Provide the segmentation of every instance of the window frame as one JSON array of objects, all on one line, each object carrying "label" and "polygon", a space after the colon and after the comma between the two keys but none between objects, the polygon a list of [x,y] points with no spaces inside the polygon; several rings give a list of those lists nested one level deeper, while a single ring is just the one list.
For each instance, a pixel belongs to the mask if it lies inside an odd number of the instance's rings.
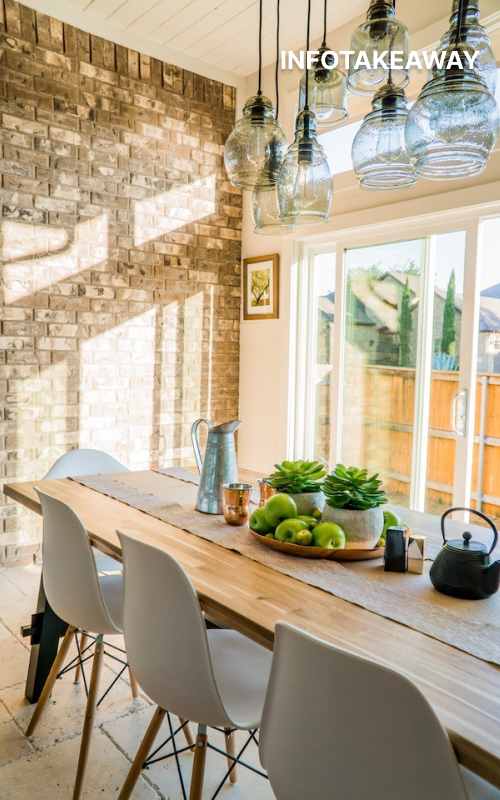
[{"label": "window frame", "polygon": [[[291,445],[290,458],[314,457],[315,385],[310,379],[315,362],[315,353],[314,260],[317,255],[327,252],[335,254],[335,316],[332,328],[332,363],[330,405],[330,419],[336,422],[330,425],[330,466],[342,460],[343,384],[345,343],[346,251],[350,249],[421,238],[427,241],[419,326],[421,346],[418,354],[409,505],[412,510],[424,511],[426,498],[430,392],[432,373],[432,326],[434,294],[434,236],[460,231],[465,235],[463,302],[457,395],[464,397],[464,435],[455,432],[456,448],[453,493],[453,505],[470,507],[472,502],[472,475],[474,455],[480,296],[482,260],[481,226],[483,222],[500,216],[500,202],[481,207],[440,212],[438,217],[425,214],[406,220],[397,220],[397,236],[394,236],[394,223],[383,223],[358,229],[339,230],[315,237],[308,237],[296,242],[298,278],[291,298],[298,312],[297,317],[307,330],[295,328],[295,335],[302,340],[302,349],[297,348],[296,379],[293,386],[295,415],[294,434],[289,437]],[[309,363],[300,367],[299,359],[304,359]]]}]

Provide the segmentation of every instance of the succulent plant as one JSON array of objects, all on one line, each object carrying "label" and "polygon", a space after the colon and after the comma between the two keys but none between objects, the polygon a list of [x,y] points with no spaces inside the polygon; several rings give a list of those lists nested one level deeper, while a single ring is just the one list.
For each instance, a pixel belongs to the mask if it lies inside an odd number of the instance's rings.
[{"label": "succulent plant", "polygon": [[377,507],[387,502],[387,497],[382,487],[382,482],[377,474],[369,475],[366,469],[345,466],[339,463],[323,483],[323,490],[328,505],[334,508],[341,508],[355,510],[365,510]]},{"label": "succulent plant", "polygon": [[269,477],[269,481],[275,490],[282,493],[291,494],[309,493],[321,491],[322,486],[321,482],[328,472],[325,467],[320,461],[310,461],[298,460],[296,461],[285,461],[275,465],[275,471]]}]

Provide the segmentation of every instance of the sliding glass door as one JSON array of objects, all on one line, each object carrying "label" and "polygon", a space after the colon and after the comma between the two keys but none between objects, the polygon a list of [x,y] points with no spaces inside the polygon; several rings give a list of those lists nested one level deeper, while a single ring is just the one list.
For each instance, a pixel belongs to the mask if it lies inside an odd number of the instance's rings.
[{"label": "sliding glass door", "polygon": [[[500,305],[500,295],[479,301],[479,288],[494,295],[497,290],[488,271],[481,284],[478,267],[481,232],[479,221],[464,219],[463,223],[441,229],[435,225],[412,226],[416,234],[396,241],[378,234],[373,242],[341,242],[307,252],[307,266],[302,276],[302,289],[307,284],[309,290],[298,295],[298,305],[308,305],[307,342],[302,354],[310,364],[296,387],[303,399],[295,408],[301,419],[310,420],[302,426],[302,440],[295,439],[295,457],[319,457],[332,464],[341,461],[380,473],[393,503],[437,514],[451,504],[470,505],[473,473],[477,504],[497,498],[500,516],[500,492],[492,494],[489,464],[494,462],[500,442],[500,424],[494,432],[494,413],[486,410],[496,402],[494,384],[498,381],[500,409],[500,306],[498,310],[498,332],[486,330],[486,306]],[[476,376],[481,363],[497,372]]]}]

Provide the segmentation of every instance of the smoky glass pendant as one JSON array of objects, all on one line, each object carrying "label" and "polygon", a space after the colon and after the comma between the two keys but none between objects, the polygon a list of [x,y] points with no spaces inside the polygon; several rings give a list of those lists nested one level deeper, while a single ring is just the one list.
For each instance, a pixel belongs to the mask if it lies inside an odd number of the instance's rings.
[{"label": "smoky glass pendant", "polygon": [[286,223],[299,225],[319,223],[329,218],[332,200],[332,179],[328,162],[323,148],[318,142],[314,115],[308,110],[298,113],[294,143],[289,147],[282,165],[278,180],[278,196],[282,221]]},{"label": "smoky glass pendant", "polygon": [[416,175],[413,163],[407,151],[405,137],[405,129],[408,116],[408,106],[403,89],[398,89],[387,83],[375,96],[372,105],[373,110],[366,116],[361,127],[357,133],[352,146],[352,158],[354,170],[363,188],[375,190],[391,190],[411,186],[416,182]]},{"label": "smoky glass pendant", "polygon": [[286,136],[275,118],[273,106],[270,100],[261,94],[257,94],[249,99],[244,106],[242,118],[238,120],[225,145],[224,152],[224,162],[229,179],[233,185],[242,189],[252,190],[257,187],[270,188],[275,185],[286,150],[287,144]]},{"label": "smoky glass pendant", "polygon": [[418,99],[409,112],[406,128],[406,142],[409,154],[414,160],[417,174],[425,178],[437,180],[457,179],[478,174],[484,169],[496,141],[498,127],[497,106],[495,98],[475,72],[468,69],[452,68],[439,72],[424,86]]},{"label": "smoky glass pendant", "polygon": [[[347,79],[343,72],[336,68],[323,66],[321,62],[323,54],[327,52],[327,48],[321,48],[318,54],[319,62],[314,70],[309,71],[309,108],[315,115],[318,130],[326,130],[347,117]],[[299,112],[305,108],[306,85],[305,74],[300,80],[299,99]],[[324,60],[328,61],[327,55]]]},{"label": "smoky glass pendant", "polygon": [[264,189],[258,188],[253,191],[252,196],[252,211],[254,223],[254,232],[261,235],[276,235],[290,232],[294,228],[294,223],[290,220],[286,222],[282,220],[281,216],[277,186],[270,189]]},{"label": "smoky glass pendant", "polygon": [[[478,0],[468,0],[465,16],[462,25],[462,44],[467,45],[470,51],[477,54],[473,69],[486,84],[490,92],[494,95],[496,91],[498,70],[496,60],[487,31],[480,23],[480,12]],[[456,40],[457,31],[459,20],[459,0],[454,0],[450,23],[450,27],[443,36],[440,42],[438,50],[443,51],[449,49]]]},{"label": "smoky glass pendant", "polygon": [[407,27],[396,19],[392,0],[371,0],[366,21],[355,30],[351,42],[351,52],[347,83],[348,89],[355,94],[371,95],[385,84],[388,78],[388,70],[385,63],[380,64],[380,58],[385,52],[385,62],[388,62],[392,54],[394,65],[391,71],[393,84],[401,88],[408,84],[409,74],[406,65],[409,53],[409,39]]}]

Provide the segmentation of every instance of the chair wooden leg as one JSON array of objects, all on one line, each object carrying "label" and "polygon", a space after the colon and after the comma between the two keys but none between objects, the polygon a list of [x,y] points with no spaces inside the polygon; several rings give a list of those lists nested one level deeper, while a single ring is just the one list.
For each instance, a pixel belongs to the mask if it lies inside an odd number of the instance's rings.
[{"label": "chair wooden leg", "polygon": [[195,743],[193,739],[189,723],[184,720],[180,718],[179,719],[180,724],[184,726],[183,731],[186,741],[189,747],[194,751],[195,747]]},{"label": "chair wooden leg", "polygon": [[[80,653],[82,653],[86,646],[88,639],[88,633],[82,632],[80,638],[79,649],[80,647]],[[74,680],[74,684],[79,684],[80,681],[81,671],[82,668],[80,662],[78,662],[75,672]]]},{"label": "chair wooden leg", "polygon": [[129,665],[128,670],[132,696],[133,699],[137,699],[139,695],[139,686]]},{"label": "chair wooden leg", "polygon": [[76,628],[69,625],[61,643],[57,654],[45,683],[41,694],[26,732],[26,736],[31,736],[34,732],[49,698],[58,674],[62,668],[74,635]]},{"label": "chair wooden leg", "polygon": [[83,729],[77,771],[73,795],[73,800],[79,800],[82,792],[83,782],[87,764],[98,693],[99,683],[103,659],[104,645],[102,636],[97,637],[93,661]]},{"label": "chair wooden leg", "polygon": [[189,800],[202,800],[203,785],[204,781],[205,768],[207,745],[207,729],[205,725],[199,725],[196,742],[192,774]]},{"label": "chair wooden leg", "polygon": [[[229,729],[225,729],[225,739],[226,751],[229,756],[235,757],[235,733]],[[231,770],[229,777],[230,782],[234,785],[237,781],[237,767],[232,758],[228,758],[228,769],[232,769]]]},{"label": "chair wooden leg", "polygon": [[144,763],[152,747],[160,727],[167,712],[158,706],[150,722],[143,739],[138,749],[135,757],[124,784],[120,792],[118,800],[128,800],[132,793],[139,777]]}]

